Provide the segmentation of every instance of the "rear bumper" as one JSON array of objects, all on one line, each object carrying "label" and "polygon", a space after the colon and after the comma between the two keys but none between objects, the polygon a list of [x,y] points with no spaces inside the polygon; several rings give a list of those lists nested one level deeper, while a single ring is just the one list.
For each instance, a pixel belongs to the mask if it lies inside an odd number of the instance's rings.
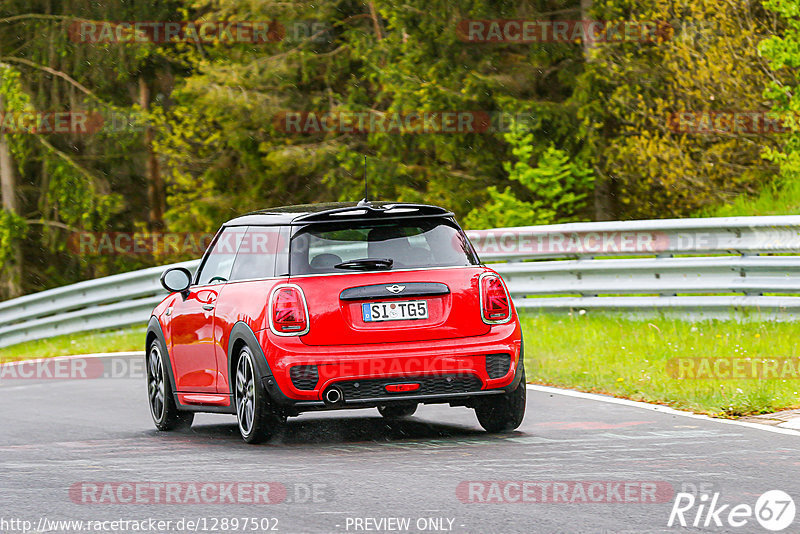
[{"label": "rear bumper", "polygon": [[[517,320],[504,325],[494,325],[488,334],[472,337],[420,342],[354,345],[308,346],[296,337],[276,337],[266,330],[258,334],[269,371],[263,374],[262,382],[274,403],[301,411],[338,408],[375,406],[394,402],[453,403],[469,404],[470,399],[481,396],[499,394],[515,388],[519,382],[522,359],[521,329]],[[307,383],[304,387],[313,389],[297,389],[290,376],[290,370],[296,366],[314,366],[319,377],[313,387]],[[490,354],[509,354],[510,360],[506,374],[489,376],[485,357]],[[333,405],[323,402],[323,392],[334,386],[342,389],[345,394],[343,402]],[[385,390],[384,384],[420,384],[419,390],[402,393],[390,393]]]}]

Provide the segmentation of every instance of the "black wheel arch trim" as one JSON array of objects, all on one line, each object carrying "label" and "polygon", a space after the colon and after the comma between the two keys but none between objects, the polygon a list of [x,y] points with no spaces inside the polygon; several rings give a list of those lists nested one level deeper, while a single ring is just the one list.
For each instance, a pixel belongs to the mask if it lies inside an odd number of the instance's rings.
[{"label": "black wheel arch trim", "polygon": [[235,376],[236,355],[234,351],[238,342],[243,342],[253,353],[257,373],[271,400],[277,405],[288,406],[297,402],[284,394],[277,385],[272,372],[261,345],[258,341],[255,334],[248,324],[240,320],[232,327],[227,350],[228,359],[229,387],[231,398],[234,398],[234,380],[231,378]]},{"label": "black wheel arch trim", "polygon": [[522,377],[522,371],[524,367],[524,339],[521,339],[520,352],[518,361],[516,366],[514,379],[511,383],[503,388],[508,393],[515,391],[519,385]]}]

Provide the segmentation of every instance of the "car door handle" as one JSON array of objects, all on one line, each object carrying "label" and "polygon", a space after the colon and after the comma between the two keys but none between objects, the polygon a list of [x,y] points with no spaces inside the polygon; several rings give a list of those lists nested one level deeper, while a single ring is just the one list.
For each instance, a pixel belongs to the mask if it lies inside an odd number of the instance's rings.
[{"label": "car door handle", "polygon": [[203,307],[203,309],[208,311],[213,310],[215,306],[212,304],[204,304]]}]

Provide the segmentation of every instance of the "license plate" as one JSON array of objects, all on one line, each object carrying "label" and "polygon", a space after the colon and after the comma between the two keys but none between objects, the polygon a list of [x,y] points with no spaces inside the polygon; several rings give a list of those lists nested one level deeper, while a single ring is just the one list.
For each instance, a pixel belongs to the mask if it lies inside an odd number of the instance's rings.
[{"label": "license plate", "polygon": [[416,301],[384,302],[366,303],[362,304],[363,321],[367,322],[372,322],[415,319],[424,319],[428,318],[428,312],[427,301],[421,300]]}]

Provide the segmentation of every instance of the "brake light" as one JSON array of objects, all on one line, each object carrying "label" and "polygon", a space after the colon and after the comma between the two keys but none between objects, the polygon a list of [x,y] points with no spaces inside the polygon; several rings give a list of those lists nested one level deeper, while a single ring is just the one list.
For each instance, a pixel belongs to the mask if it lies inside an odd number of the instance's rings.
[{"label": "brake light", "polygon": [[406,392],[417,391],[420,387],[420,383],[406,383],[404,384],[390,384],[385,386],[385,390],[388,392]]},{"label": "brake light", "polygon": [[495,324],[504,323],[510,320],[511,310],[509,296],[502,280],[497,274],[485,274],[480,278],[481,296],[481,311],[483,321],[490,324]]},{"label": "brake light", "polygon": [[273,291],[270,304],[270,321],[273,332],[279,335],[301,335],[307,333],[309,329],[309,324],[306,301],[303,292],[298,286],[291,285],[278,287]]}]

